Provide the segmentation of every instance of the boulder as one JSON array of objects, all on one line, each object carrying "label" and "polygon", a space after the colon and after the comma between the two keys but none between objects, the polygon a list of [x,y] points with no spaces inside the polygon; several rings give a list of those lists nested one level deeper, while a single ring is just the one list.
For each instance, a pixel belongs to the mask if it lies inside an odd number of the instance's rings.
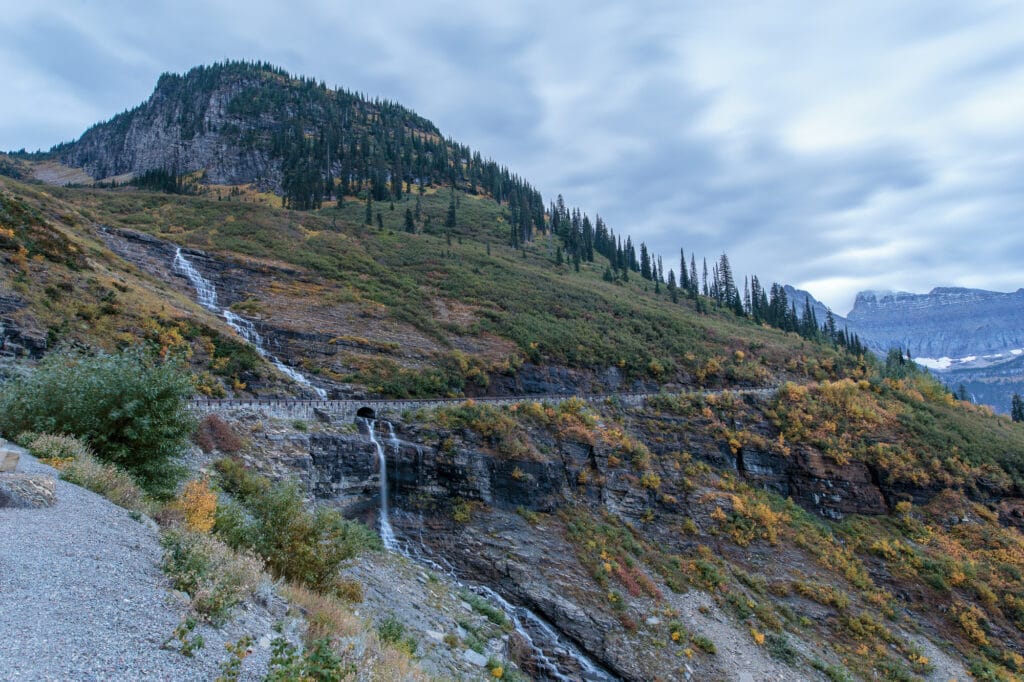
[{"label": "boulder", "polygon": [[13,449],[0,444],[0,473],[6,473],[15,471],[20,458],[20,453]]},{"label": "boulder", "polygon": [[55,479],[51,476],[36,474],[12,473],[0,474],[0,508],[39,508],[52,506],[55,501]]},{"label": "boulder", "polygon": [[486,666],[489,658],[471,649],[466,649],[463,653],[463,659],[470,664],[482,667]]}]

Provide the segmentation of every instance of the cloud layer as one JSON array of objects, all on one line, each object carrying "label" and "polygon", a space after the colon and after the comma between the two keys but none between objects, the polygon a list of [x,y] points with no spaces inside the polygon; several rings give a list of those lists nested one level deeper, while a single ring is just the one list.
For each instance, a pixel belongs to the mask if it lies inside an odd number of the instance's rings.
[{"label": "cloud layer", "polygon": [[0,106],[0,149],[36,148],[75,138],[88,126],[147,98],[159,74],[227,58],[263,59],[336,85],[399,101],[437,123],[445,133],[512,167],[551,197],[561,192],[569,203],[602,215],[613,229],[645,241],[675,268],[680,245],[712,258],[727,250],[736,270],[804,287],[844,314],[858,289],[896,288],[917,291],[953,285],[1012,290],[1024,285],[1024,231],[1016,229],[1024,206],[1019,180],[1024,163],[1024,6],[1014,3],[859,2],[853,3],[642,2],[597,4],[592,2],[422,3],[379,2],[348,7],[329,2],[249,2],[65,3],[43,0],[5,8],[0,15],[0,76],[6,87]]}]

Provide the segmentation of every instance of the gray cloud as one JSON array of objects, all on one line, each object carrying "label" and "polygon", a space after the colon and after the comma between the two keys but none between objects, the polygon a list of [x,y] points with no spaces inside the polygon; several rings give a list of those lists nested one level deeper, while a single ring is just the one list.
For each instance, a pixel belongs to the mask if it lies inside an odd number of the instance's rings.
[{"label": "gray cloud", "polygon": [[290,3],[177,2],[76,4],[42,1],[0,12],[0,75],[7,89],[0,107],[0,148],[44,147],[76,136],[91,124],[144,100],[160,73],[227,58],[263,59],[328,83],[402,102],[436,122],[443,131],[529,178],[549,199],[561,191],[569,203],[602,215],[617,232],[633,234],[675,266],[680,245],[712,258],[726,250],[736,270],[805,287],[844,313],[858,287],[926,289],[944,284],[1014,289],[1024,283],[1024,268],[1017,260],[1024,238],[1016,224],[1024,206],[1017,180],[1024,166],[1024,48],[1024,8],[999,2],[893,4],[876,0],[844,6],[791,0],[780,4],[639,2],[634,4],[581,2],[439,3],[413,5],[385,0],[369,6],[300,0]]}]

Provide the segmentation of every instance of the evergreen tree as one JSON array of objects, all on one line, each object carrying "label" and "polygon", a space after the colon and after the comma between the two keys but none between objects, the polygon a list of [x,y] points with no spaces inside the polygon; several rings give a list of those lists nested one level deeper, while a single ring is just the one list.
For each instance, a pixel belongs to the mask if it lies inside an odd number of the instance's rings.
[{"label": "evergreen tree", "polygon": [[449,206],[445,221],[444,226],[448,228],[455,228],[457,220],[456,215],[456,206],[454,190],[451,195]]},{"label": "evergreen tree", "polygon": [[372,198],[368,193],[367,198],[366,205],[364,223],[367,225],[372,225],[373,215]]},{"label": "evergreen tree", "polygon": [[556,266],[561,266],[564,262],[562,249],[560,244],[556,248]]},{"label": "evergreen tree", "polygon": [[1011,417],[1014,422],[1024,422],[1024,401],[1019,394],[1015,393],[1012,395],[1011,406]]},{"label": "evergreen tree", "polygon": [[407,207],[405,212],[404,221],[404,228],[406,232],[411,233],[415,233],[415,224],[412,211],[411,209]]},{"label": "evergreen tree", "polygon": [[690,267],[689,272],[689,294],[692,298],[696,298],[698,289],[697,270],[695,260],[695,254],[691,251]]},{"label": "evergreen tree", "polygon": [[652,273],[650,256],[645,243],[641,243],[640,248],[640,273],[642,278],[648,280],[652,279]]},{"label": "evergreen tree", "polygon": [[376,217],[377,223],[378,228],[383,229],[383,221],[382,214],[379,210]]},{"label": "evergreen tree", "polygon": [[673,270],[670,268],[666,287],[670,297],[670,300],[674,303],[678,303],[678,294],[675,275]]}]

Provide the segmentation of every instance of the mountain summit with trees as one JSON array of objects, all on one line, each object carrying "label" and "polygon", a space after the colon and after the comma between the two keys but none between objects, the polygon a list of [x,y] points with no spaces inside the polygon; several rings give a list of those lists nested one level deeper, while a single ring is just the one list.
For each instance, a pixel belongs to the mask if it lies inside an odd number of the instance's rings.
[{"label": "mountain summit with trees", "polygon": [[525,181],[465,146],[443,137],[435,125],[406,108],[388,100],[374,99],[307,78],[293,76],[268,63],[229,61],[208,66],[198,66],[183,75],[164,73],[148,101],[87,130],[78,141],[55,146],[49,153],[68,165],[82,168],[95,180],[160,173],[176,177],[199,173],[206,183],[229,185],[249,184],[280,195],[286,207],[312,210],[346,195],[368,192],[374,201],[397,200],[415,188],[442,183],[473,193],[485,192],[522,210],[524,228],[529,220],[539,221],[544,209],[539,194]]}]

